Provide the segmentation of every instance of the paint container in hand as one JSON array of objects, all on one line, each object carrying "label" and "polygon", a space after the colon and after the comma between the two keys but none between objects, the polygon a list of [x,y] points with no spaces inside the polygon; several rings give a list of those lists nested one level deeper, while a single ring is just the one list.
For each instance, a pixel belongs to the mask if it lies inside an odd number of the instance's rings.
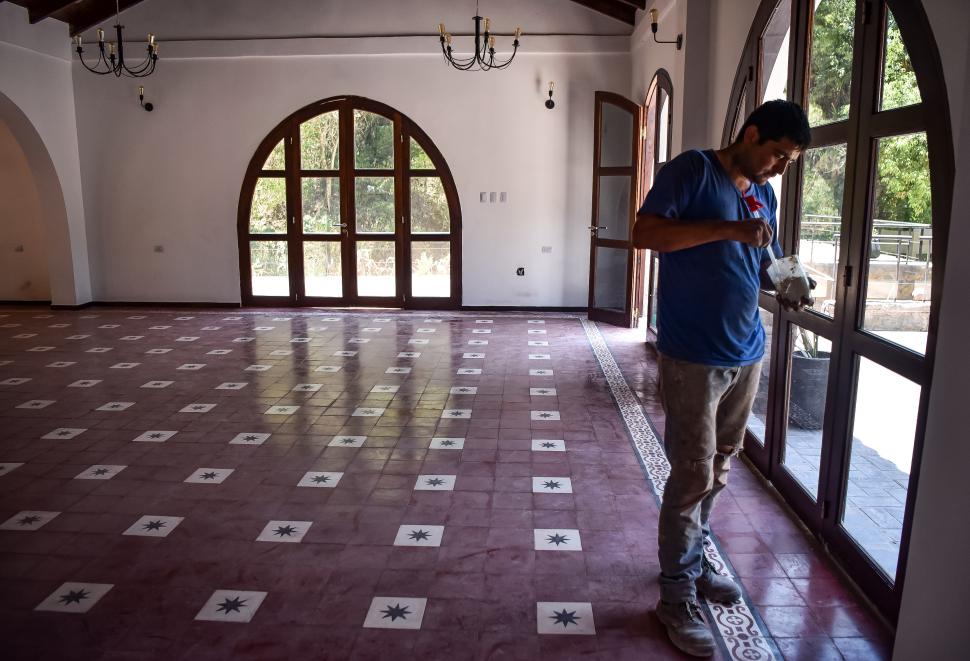
[{"label": "paint container in hand", "polygon": [[797,305],[804,299],[811,301],[811,288],[806,274],[797,255],[793,255],[776,259],[770,246],[767,250],[772,262],[767,269],[767,273],[774,285],[778,294],[784,299]]}]

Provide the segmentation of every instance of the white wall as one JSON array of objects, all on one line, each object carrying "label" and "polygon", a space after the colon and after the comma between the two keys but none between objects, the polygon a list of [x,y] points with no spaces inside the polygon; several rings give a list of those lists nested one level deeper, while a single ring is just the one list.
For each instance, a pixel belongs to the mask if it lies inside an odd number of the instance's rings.
[{"label": "white wall", "polygon": [[23,150],[37,185],[45,233],[47,238],[51,296],[53,303],[71,305],[91,301],[91,295],[72,83],[67,28],[63,23],[48,21],[31,27],[28,22],[26,9],[3,2],[0,6],[0,120],[5,122]]},{"label": "white wall", "polygon": [[5,123],[0,120],[0,300],[50,300],[50,286],[48,272],[46,242],[42,226],[41,209],[33,176],[23,150]]},{"label": "white wall", "polygon": [[[75,90],[95,298],[103,300],[239,302],[236,220],[241,182],[255,147],[278,122],[307,103],[334,95],[353,94],[376,99],[405,113],[426,131],[448,161],[457,184],[463,216],[463,284],[465,305],[585,306],[587,291],[594,90],[626,93],[630,78],[627,37],[566,38],[534,37],[509,69],[485,74],[450,70],[423,38],[268,41],[166,44],[156,73],[143,83],[156,111],[147,114],[138,107],[134,82],[96,77],[75,69]],[[508,191],[507,204],[480,204],[480,191]],[[550,112],[543,105],[548,80],[556,80],[556,108]],[[526,277],[515,277],[518,265],[526,267]],[[541,246],[552,246],[552,254],[541,254]],[[152,252],[161,243],[164,253]]]}]

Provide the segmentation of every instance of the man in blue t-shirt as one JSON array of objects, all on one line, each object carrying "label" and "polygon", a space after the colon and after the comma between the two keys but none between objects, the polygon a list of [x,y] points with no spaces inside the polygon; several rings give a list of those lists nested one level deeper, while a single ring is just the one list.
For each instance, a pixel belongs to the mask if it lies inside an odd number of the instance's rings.
[{"label": "man in blue t-shirt", "polygon": [[[687,151],[662,167],[638,214],[633,233],[634,247],[660,252],[658,331],[661,400],[666,414],[664,446],[671,468],[664,492],[659,519],[659,547],[661,599],[656,612],[674,644],[689,654],[708,657],[715,651],[712,634],[701,618],[696,603],[698,591],[710,601],[734,602],[742,594],[731,578],[718,574],[704,556],[703,540],[710,531],[709,518],[716,495],[726,486],[731,457],[739,452],[758,383],[765,342],[758,301],[760,288],[774,289],[764,270],[771,263],[767,250],[782,254],[776,238],[776,197],[767,179],[781,174],[811,142],[810,128],[802,107],[787,101],[771,101],[757,108],[743,124],[734,143],[721,150]],[[810,299],[803,299],[792,307],[810,304]]]}]

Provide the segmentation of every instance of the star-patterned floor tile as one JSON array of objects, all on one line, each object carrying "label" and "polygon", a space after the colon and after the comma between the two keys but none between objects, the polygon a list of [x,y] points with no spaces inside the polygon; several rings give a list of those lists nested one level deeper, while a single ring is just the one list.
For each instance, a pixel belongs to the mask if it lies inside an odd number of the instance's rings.
[{"label": "star-patterned floor tile", "polygon": [[301,487],[307,487],[330,488],[336,487],[344,473],[340,472],[308,471],[303,476],[296,486]]},{"label": "star-patterned floor tile", "polygon": [[334,373],[339,371],[343,368],[340,366],[322,365],[317,367],[314,371],[319,372],[330,373]]},{"label": "star-patterned floor tile", "polygon": [[300,383],[293,387],[292,391],[297,392],[318,392],[321,388],[323,384],[311,383]]},{"label": "star-patterned floor tile", "polygon": [[278,349],[270,352],[270,356],[287,356],[292,355],[293,351],[289,350]]},{"label": "star-patterned floor tile", "polygon": [[472,329],[472,333],[477,334],[491,334],[491,329]]},{"label": "star-patterned floor tile", "polygon": [[66,368],[77,363],[73,361],[56,361],[47,365],[46,367],[53,368]]},{"label": "star-patterned floor tile", "polygon": [[441,415],[441,418],[448,419],[471,419],[472,415],[472,409],[444,409]]},{"label": "star-patterned floor tile", "polygon": [[482,375],[482,368],[459,368],[456,372],[457,375]]},{"label": "star-patterned floor tile", "polygon": [[476,318],[475,323],[480,324],[493,324],[495,320],[489,319],[477,319]]},{"label": "star-patterned floor tile", "polygon": [[111,329],[118,328],[120,324],[104,324],[97,327],[100,329]]},{"label": "star-patterned floor tile", "polygon": [[205,326],[201,328],[201,330],[206,331],[216,331],[221,329],[221,327],[219,326]]},{"label": "star-patterned floor tile", "polygon": [[222,321],[238,321],[243,319],[243,317],[239,316],[228,316],[223,318],[222,317]]},{"label": "star-patterned floor tile", "polygon": [[553,370],[549,369],[529,369],[529,376],[550,376],[554,375]]},{"label": "star-patterned floor tile", "polygon": [[456,475],[438,475],[428,474],[426,475],[418,475],[415,484],[414,490],[443,491],[453,491],[456,479]]},{"label": "star-patterned floor tile", "polygon": [[569,494],[573,493],[571,483],[571,479],[566,477],[532,477],[533,493],[552,493]]},{"label": "star-patterned floor tile", "polygon": [[153,348],[145,351],[146,354],[157,355],[162,355],[168,353],[173,350],[169,348]]},{"label": "star-patterned floor tile", "polygon": [[175,341],[180,342],[192,342],[196,341],[201,338],[198,336],[182,336],[175,339]]},{"label": "star-patterned floor tile", "polygon": [[429,547],[440,547],[444,526],[438,525],[428,525],[406,524],[400,526],[397,534],[393,543],[394,546]]},{"label": "star-patterned floor tile", "polygon": [[549,346],[549,341],[532,340],[527,342],[527,345],[533,347],[545,347]]},{"label": "star-patterned floor tile", "polygon": [[385,373],[390,374],[407,374],[411,372],[411,368],[405,367],[390,367],[385,370]]},{"label": "star-patterned floor tile", "polygon": [[205,413],[210,411],[217,406],[217,404],[211,403],[191,403],[178,411],[182,413]]},{"label": "star-patterned floor tile", "polygon": [[253,328],[254,331],[269,331],[274,329],[276,327],[270,326],[258,326]]},{"label": "star-patterned floor tile", "polygon": [[124,336],[120,338],[121,340],[130,341],[135,341],[143,339],[144,336],[138,335],[130,335],[128,336]]},{"label": "star-patterned floor tile", "polygon": [[354,410],[351,417],[381,417],[387,409],[379,407],[359,407]]},{"label": "star-patterned floor tile", "polygon": [[454,395],[472,395],[477,394],[477,387],[465,386],[457,386],[450,388],[449,394]]},{"label": "star-patterned floor tile", "polygon": [[415,358],[420,357],[421,353],[420,352],[404,351],[398,353],[396,357],[403,358]]},{"label": "star-patterned floor tile", "polygon": [[365,443],[367,436],[336,435],[328,444],[328,447],[338,447],[359,448]]},{"label": "star-patterned floor tile", "polygon": [[142,363],[134,362],[120,362],[109,367],[112,369],[132,369],[140,365]]},{"label": "star-patterned floor tile", "polygon": [[270,370],[272,366],[270,365],[254,364],[246,367],[243,371],[254,371],[258,372]]},{"label": "star-patterned floor tile", "polygon": [[42,409],[54,404],[56,400],[30,400],[15,407],[15,408],[20,409]]},{"label": "star-patterned floor tile", "polygon": [[367,327],[361,329],[361,332],[364,332],[377,333],[381,332],[382,328],[376,327]]},{"label": "star-patterned floor tile", "polygon": [[170,329],[172,325],[155,325],[148,328],[151,330],[163,330]]},{"label": "star-patterned floor tile", "polygon": [[24,384],[30,381],[30,378],[20,377],[13,377],[0,381],[0,385],[6,385],[15,386]]},{"label": "star-patterned floor tile", "polygon": [[29,352],[45,352],[50,351],[55,349],[57,347],[51,346],[37,346],[26,350]]},{"label": "star-patterned floor tile", "polygon": [[233,351],[230,349],[214,349],[207,352],[206,351],[206,355],[227,355]]},{"label": "star-patterned floor tile", "polygon": [[37,333],[18,333],[20,334],[13,335],[12,338],[15,339],[29,339],[35,337],[36,337]]},{"label": "star-patterned floor tile", "polygon": [[431,328],[419,328],[415,330],[417,331],[415,332],[422,333],[435,333],[437,329]]},{"label": "star-patterned floor tile", "polygon": [[537,634],[595,635],[595,629],[591,602],[537,602]]},{"label": "star-patterned floor tile", "polygon": [[65,338],[65,339],[72,340],[88,339],[91,336],[88,334],[75,334],[77,335],[72,335]]},{"label": "star-patterned floor tile", "polygon": [[94,410],[114,412],[123,411],[129,408],[135,404],[134,402],[108,402],[98,407]]},{"label": "star-patterned floor tile", "polygon": [[223,622],[246,623],[251,621],[268,593],[260,591],[220,590],[215,591],[196,616],[194,620]]},{"label": "star-patterned floor tile", "polygon": [[356,356],[358,352],[356,351],[338,350],[340,351],[336,351],[331,355],[342,357],[351,357]]},{"label": "star-patterned floor tile", "polygon": [[429,449],[462,450],[464,445],[465,438],[461,437],[433,437],[429,445]]},{"label": "star-patterned floor tile", "polygon": [[377,323],[391,323],[393,319],[389,318],[374,318],[373,321]]},{"label": "star-patterned floor tile", "polygon": [[177,431],[171,431],[152,430],[144,432],[138,436],[132,439],[132,442],[148,442],[161,443],[167,441],[178,433]]},{"label": "star-patterned floor tile", "polygon": [[529,324],[545,324],[545,320],[527,320],[528,325]]},{"label": "star-patterned floor tile", "polygon": [[468,345],[479,346],[487,345],[489,341],[485,340],[469,340],[467,343]]},{"label": "star-patterned floor tile", "polygon": [[0,462],[0,477],[1,477],[11,472],[17,468],[23,465],[23,462]]},{"label": "star-patterned floor tile", "polygon": [[21,511],[9,518],[0,525],[0,530],[12,530],[31,531],[38,530],[61,513],[54,511]]},{"label": "star-patterned floor tile", "polygon": [[425,318],[422,323],[441,323],[443,319],[437,318]]},{"label": "star-patterned floor tile", "polygon": [[92,465],[74,477],[74,479],[89,480],[110,480],[128,466],[123,465]]},{"label": "star-patterned floor tile", "polygon": [[312,524],[312,521],[270,521],[254,541],[271,542],[300,543]]},{"label": "star-patterned floor tile", "polygon": [[383,393],[387,394],[392,393],[397,393],[400,386],[383,384],[378,384],[373,387],[370,392],[373,393]]},{"label": "star-patterned floor tile", "polygon": [[312,339],[308,337],[294,337],[290,339],[290,343],[309,343]]},{"label": "star-patterned floor tile", "polygon": [[244,432],[236,435],[233,439],[229,441],[229,444],[260,445],[270,438],[271,434],[269,433]]},{"label": "star-patterned floor tile", "polygon": [[219,390],[240,390],[248,386],[248,382],[224,382],[214,388],[214,389]]},{"label": "star-patterned floor tile", "polygon": [[184,517],[170,516],[144,515],[136,521],[126,530],[121,534],[131,536],[162,537],[167,537],[184,519]]},{"label": "star-patterned floor tile", "polygon": [[530,387],[529,392],[530,396],[557,396],[557,392],[556,388],[546,387]]},{"label": "star-patterned floor tile", "polygon": [[540,439],[533,439],[531,447],[531,451],[543,451],[562,452],[566,450],[565,441],[561,439],[554,439],[550,440]]},{"label": "star-patterned floor tile", "polygon": [[429,340],[427,339],[409,339],[407,344],[416,345],[425,345],[429,344]]},{"label": "star-patterned floor tile", "polygon": [[559,411],[541,410],[530,411],[530,420],[537,421],[560,421],[560,415]]},{"label": "star-patterned floor tile", "polygon": [[195,371],[203,369],[207,365],[205,364],[188,363],[180,366],[176,369],[180,370]]},{"label": "star-patterned floor tile", "polygon": [[173,381],[149,381],[142,385],[141,388],[156,389],[166,388],[174,383]]},{"label": "star-patterned floor tile", "polygon": [[543,329],[530,329],[526,332],[529,334],[547,334],[547,331]]},{"label": "star-patterned floor tile", "polygon": [[68,613],[86,613],[114,586],[111,584],[65,582],[33,610],[40,611],[50,611]]},{"label": "star-patterned floor tile", "polygon": [[364,621],[363,628],[409,629],[420,630],[427,602],[427,598],[397,597],[388,597],[378,596],[373,599]]},{"label": "star-patterned floor tile", "polygon": [[482,359],[486,357],[486,353],[471,352],[463,353],[463,358],[468,359]]},{"label": "star-patterned floor tile", "polygon": [[369,343],[370,339],[366,338],[352,337],[347,340],[348,343],[360,344]]},{"label": "star-patterned floor tile", "polygon": [[528,360],[551,360],[550,354],[538,353],[532,353],[528,354]]},{"label": "star-patterned floor tile", "polygon": [[573,529],[534,529],[534,534],[535,550],[568,551],[582,551],[581,541],[579,530]]},{"label": "star-patterned floor tile", "polygon": [[220,484],[234,472],[234,469],[206,468],[199,468],[194,473],[184,480],[185,483],[214,484]]},{"label": "star-patterned floor tile", "polygon": [[288,405],[275,405],[269,407],[264,413],[264,415],[291,415],[300,409],[300,406]]},{"label": "star-patterned floor tile", "polygon": [[255,339],[254,337],[244,336],[242,337],[238,337],[233,339],[232,342],[237,343],[246,343],[254,341]]},{"label": "star-patterned floor tile", "polygon": [[128,319],[134,320],[138,320],[147,318],[146,315],[135,315],[126,317]]},{"label": "star-patterned floor tile", "polygon": [[42,439],[53,440],[69,440],[78,436],[88,430],[85,428],[57,428],[41,437]]}]

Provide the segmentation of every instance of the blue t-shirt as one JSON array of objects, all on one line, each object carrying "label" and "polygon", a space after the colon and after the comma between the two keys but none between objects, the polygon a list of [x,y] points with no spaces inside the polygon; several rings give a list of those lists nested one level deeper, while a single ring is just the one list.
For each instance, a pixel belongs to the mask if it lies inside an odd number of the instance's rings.
[{"label": "blue t-shirt", "polygon": [[[762,262],[770,259],[765,251],[730,239],[659,254],[660,266],[658,289],[658,350],[675,359],[716,366],[740,366],[757,362],[764,354],[765,335],[759,315],[758,300]],[[777,200],[770,185],[752,183],[745,195],[754,196],[764,207],[753,213],[713,151],[690,150],[673,159],[659,171],[640,211],[686,222],[694,220],[741,220],[760,216],[767,221],[775,235],[773,246],[776,255],[782,255],[777,241],[776,218]]]}]

